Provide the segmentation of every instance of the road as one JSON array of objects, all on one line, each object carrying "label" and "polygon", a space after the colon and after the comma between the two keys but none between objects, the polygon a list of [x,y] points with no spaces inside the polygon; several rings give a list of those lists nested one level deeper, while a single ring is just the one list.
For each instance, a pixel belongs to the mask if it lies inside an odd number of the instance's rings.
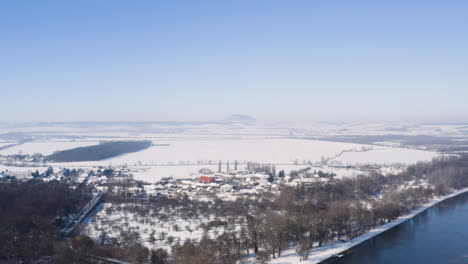
[{"label": "road", "polygon": [[64,227],[57,237],[57,239],[60,239],[68,237],[74,230],[86,217],[99,203],[103,196],[104,195],[100,193],[93,198],[74,218]]}]

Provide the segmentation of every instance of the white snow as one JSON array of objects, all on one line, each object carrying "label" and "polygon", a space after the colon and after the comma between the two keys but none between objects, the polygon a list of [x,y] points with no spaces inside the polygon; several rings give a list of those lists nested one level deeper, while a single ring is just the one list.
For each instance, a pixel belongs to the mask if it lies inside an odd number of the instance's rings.
[{"label": "white snow", "polygon": [[0,142],[0,148],[3,147],[13,144],[15,143],[13,142]]},{"label": "white snow", "polygon": [[199,160],[206,161],[212,160],[216,164],[219,160],[226,161],[254,161],[263,163],[288,164],[305,160],[315,162],[320,161],[321,157],[329,157],[334,155],[342,150],[347,149],[360,148],[361,146],[356,144],[331,142],[308,140],[282,139],[238,139],[234,140],[192,140],[170,141],[154,141],[154,143],[160,143],[169,144],[169,146],[155,146],[139,152],[125,155],[109,160],[109,162],[118,163],[136,163],[140,161],[144,164],[152,163],[161,164],[185,162],[195,163]]},{"label": "white snow", "polygon": [[[90,222],[85,224],[84,228],[84,232],[98,241],[100,234],[105,233],[108,238],[119,238],[122,232],[138,232],[140,235],[139,240],[145,246],[151,249],[164,248],[170,252],[171,246],[177,243],[181,244],[187,239],[198,240],[202,238],[205,232],[201,225],[206,224],[213,220],[229,221],[225,218],[219,218],[199,216],[184,219],[177,215],[177,211],[181,208],[176,208],[169,210],[162,209],[161,212],[170,215],[169,218],[162,220],[157,216],[153,216],[154,210],[149,210],[148,214],[140,215],[132,212],[125,209],[125,206],[141,206],[137,204],[120,204],[106,203],[92,218]],[[206,234],[212,238],[216,237],[225,231],[226,226],[211,227]],[[151,232],[156,240],[151,243]],[[168,241],[169,236],[173,238],[173,242]],[[112,212],[107,215],[107,211]],[[174,216],[171,212],[176,212]]]},{"label": "white snow", "polygon": [[[219,161],[223,161],[223,169],[227,168],[225,162],[230,161],[230,169],[234,169],[234,161],[239,161],[239,169],[243,169],[246,162],[254,162],[275,164],[278,170],[285,168],[285,170],[299,165],[308,166],[312,163],[317,163],[323,160],[327,160],[331,163],[344,165],[349,164],[389,164],[396,163],[409,164],[417,162],[430,160],[439,154],[433,152],[380,146],[378,147],[367,145],[347,143],[297,139],[256,139],[205,140],[201,139],[181,140],[153,140],[153,144],[168,144],[164,146],[157,145],[138,152],[123,155],[103,161],[95,162],[80,162],[55,164],[55,166],[111,166],[128,165],[139,170],[134,173],[135,179],[153,182],[165,177],[186,178],[195,173],[202,168],[208,168],[215,172]],[[342,169],[343,175],[354,175],[353,171]],[[339,156],[342,151],[346,152]]]},{"label": "white snow", "polygon": [[437,156],[433,152],[418,150],[403,148],[379,148],[368,152],[346,152],[335,160],[343,164],[391,164],[395,163],[406,164],[410,164],[414,163],[418,161],[428,161]]},{"label": "white snow", "polygon": [[40,153],[44,155],[49,155],[55,153],[53,152],[69,149],[99,144],[99,142],[93,141],[40,141],[36,142],[29,142],[22,144],[9,148],[0,151],[0,155],[4,155],[27,154],[33,154]]},{"label": "white snow", "polygon": [[7,166],[0,164],[0,172],[4,171],[17,172],[35,172],[36,170],[40,172],[38,173],[42,173],[46,171],[47,169],[48,168],[43,166],[41,167],[29,167],[11,166]]}]

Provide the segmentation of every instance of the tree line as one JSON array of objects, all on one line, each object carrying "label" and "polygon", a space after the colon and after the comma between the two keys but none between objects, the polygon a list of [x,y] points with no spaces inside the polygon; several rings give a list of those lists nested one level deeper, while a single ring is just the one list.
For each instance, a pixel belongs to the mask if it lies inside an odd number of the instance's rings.
[{"label": "tree line", "polygon": [[88,194],[80,190],[76,190],[70,189],[67,185],[57,182],[45,183],[37,181],[22,182],[14,181],[9,182],[0,182],[0,263],[31,263],[39,259],[44,256],[49,256],[54,255],[56,249],[54,240],[57,233],[65,224],[69,216],[80,210],[90,198]]},{"label": "tree line", "polygon": [[109,141],[97,145],[82,147],[66,150],[56,152],[46,157],[47,161],[60,162],[69,162],[92,161],[98,161],[110,158],[127,153],[140,151],[149,147],[153,144],[151,141]]}]

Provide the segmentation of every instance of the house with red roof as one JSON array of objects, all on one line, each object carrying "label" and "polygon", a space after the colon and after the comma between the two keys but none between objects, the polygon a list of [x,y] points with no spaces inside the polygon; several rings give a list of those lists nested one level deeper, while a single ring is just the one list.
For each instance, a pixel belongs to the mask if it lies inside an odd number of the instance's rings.
[{"label": "house with red roof", "polygon": [[201,182],[206,183],[210,183],[214,181],[214,177],[202,176],[199,178],[200,183]]}]

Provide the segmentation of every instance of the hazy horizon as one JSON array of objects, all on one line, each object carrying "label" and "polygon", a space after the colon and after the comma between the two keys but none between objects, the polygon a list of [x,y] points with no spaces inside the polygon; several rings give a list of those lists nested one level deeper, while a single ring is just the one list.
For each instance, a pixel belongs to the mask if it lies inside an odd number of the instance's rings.
[{"label": "hazy horizon", "polygon": [[337,2],[313,1],[286,2],[250,1],[223,2],[215,1],[145,1],[134,3],[123,1],[82,1],[75,3],[56,1],[25,2],[16,1],[3,4],[0,14],[0,31],[3,35],[0,45],[0,85],[3,97],[1,122],[128,121],[205,121],[220,120],[234,114],[246,114],[261,120],[328,122],[468,122],[468,105],[464,102],[468,96],[468,1],[394,1],[385,3],[370,1]]}]

